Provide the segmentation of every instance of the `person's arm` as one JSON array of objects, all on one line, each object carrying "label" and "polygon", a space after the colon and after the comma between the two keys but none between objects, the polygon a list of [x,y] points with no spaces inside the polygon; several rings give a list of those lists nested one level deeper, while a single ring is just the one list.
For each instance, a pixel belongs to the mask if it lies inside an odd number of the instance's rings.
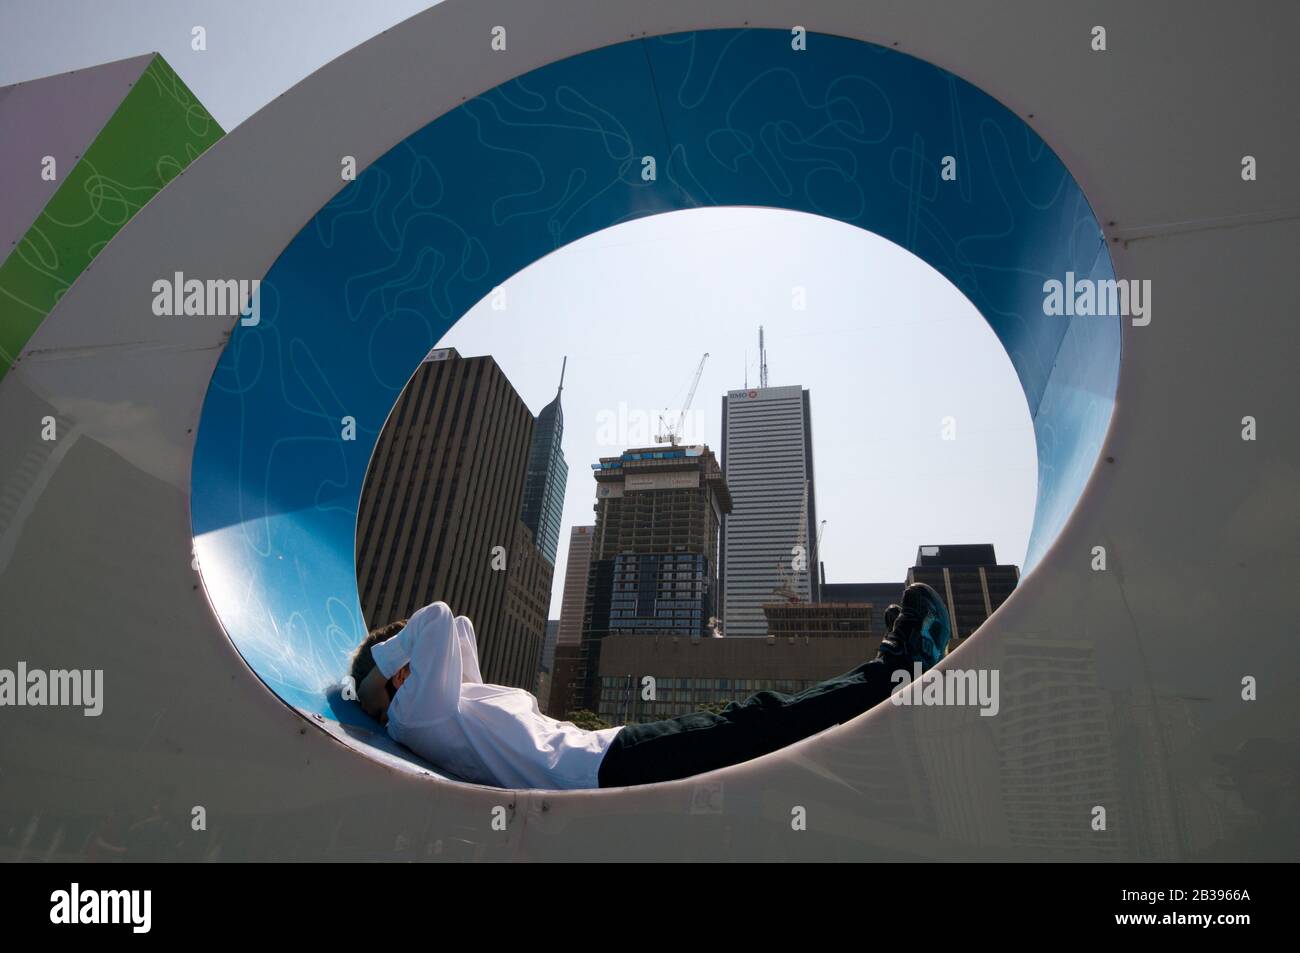
[{"label": "person's arm", "polygon": [[461,646],[462,676],[464,682],[482,683],[482,678],[479,666],[477,653],[476,638],[471,620],[464,616],[459,616],[454,620]]},{"label": "person's arm", "polygon": [[[407,681],[412,683],[416,698],[412,698],[411,712],[417,712],[420,719],[430,719],[455,710],[459,702],[462,673],[461,645],[450,609],[445,603],[435,602],[417,611],[397,635],[373,646],[372,653],[377,667],[385,678],[391,678],[408,662],[411,669]],[[394,703],[405,702],[408,695],[400,693]]]}]

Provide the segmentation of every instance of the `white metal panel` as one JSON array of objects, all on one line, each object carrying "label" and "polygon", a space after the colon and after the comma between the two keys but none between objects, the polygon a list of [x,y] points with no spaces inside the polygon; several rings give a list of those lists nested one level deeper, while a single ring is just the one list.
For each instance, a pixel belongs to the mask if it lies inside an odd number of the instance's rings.
[{"label": "white metal panel", "polygon": [[[1300,25],[1292,5],[1240,4],[1229,17],[1215,4],[882,3],[857,0],[628,4],[446,1],[334,61],[226,136],[150,203],[111,243],[45,322],[0,387],[0,444],[7,455],[39,450],[38,408],[54,407],[84,434],[53,464],[23,522],[4,531],[13,556],[0,572],[6,658],[107,670],[105,714],[25,709],[4,712],[5,821],[30,832],[9,855],[78,854],[82,845],[63,837],[89,814],[145,818],[160,804],[180,829],[173,845],[137,844],[135,856],[517,858],[637,857],[1079,857],[1294,856],[1298,821],[1278,792],[1294,788],[1297,709],[1294,639],[1299,452],[1294,385],[1298,185],[1282,171],[1298,145],[1292,102],[1299,68],[1280,46]],[[1115,774],[1072,790],[1045,776],[1014,809],[999,789],[999,764],[1017,756],[1018,735],[967,709],[880,709],[774,756],[684,782],[613,792],[500,792],[406,775],[352,753],[275,699],[246,669],[215,623],[190,566],[184,478],[200,402],[228,323],[156,319],[149,310],[151,280],[174,271],[261,276],[293,233],[338,189],[338,156],[356,154],[362,166],[448,107],[538,65],[631,36],[744,24],[839,33],[906,50],[962,75],[1024,116],[1064,158],[1115,235],[1119,274],[1154,281],[1154,322],[1127,332],[1116,416],[1093,482],[1053,549],[951,664],[1025,666],[1024,640],[1088,659],[1081,683],[1111,702]],[[1077,835],[1100,788],[1116,803],[1155,819],[1121,840]],[[1035,806],[1050,806],[1058,836],[1034,840],[1021,819]],[[792,803],[811,805],[810,837],[784,839]],[[485,56],[489,27],[510,24],[510,53]],[[207,807],[211,833],[192,837],[182,823],[195,803]],[[1111,51],[1093,55],[1086,42],[1093,22],[1108,26]],[[1243,153],[1260,156],[1261,181],[1243,184],[1237,170]],[[118,430],[94,403],[145,413]],[[491,807],[505,802],[512,821],[505,834],[490,831]],[[1261,701],[1241,701],[1240,679],[1261,678]],[[1260,440],[1240,440],[1240,418],[1258,416]],[[1093,546],[1108,547],[1109,571],[1089,571]],[[1067,745],[1080,743],[1071,724],[1043,724]],[[1271,763],[1247,762],[1243,744],[1271,753]]]}]

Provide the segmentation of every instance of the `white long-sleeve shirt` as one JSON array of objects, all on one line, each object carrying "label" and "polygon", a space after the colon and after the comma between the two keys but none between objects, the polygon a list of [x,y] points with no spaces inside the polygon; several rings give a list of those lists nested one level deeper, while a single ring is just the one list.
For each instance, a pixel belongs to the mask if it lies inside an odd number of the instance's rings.
[{"label": "white long-sleeve shirt", "polygon": [[482,683],[474,631],[468,617],[454,617],[446,603],[435,602],[416,611],[397,635],[372,647],[373,657],[384,678],[390,678],[409,661],[410,673],[389,705],[387,729],[390,736],[434,764],[466,780],[508,788],[577,789],[598,787],[598,771],[606,750],[621,727],[589,731],[540,713],[535,696],[522,689]]}]

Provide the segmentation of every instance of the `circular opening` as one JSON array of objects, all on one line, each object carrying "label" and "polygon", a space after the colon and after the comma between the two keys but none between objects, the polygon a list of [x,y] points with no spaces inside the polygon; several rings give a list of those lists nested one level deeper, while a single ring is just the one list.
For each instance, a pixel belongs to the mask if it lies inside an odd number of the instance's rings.
[{"label": "circular opening", "polygon": [[[873,658],[885,633],[884,610],[945,554],[956,647],[1011,593],[1028,545],[1036,488],[1036,446],[1023,390],[1002,345],[970,301],[932,267],[893,243],[844,223],[803,213],[755,208],[710,208],[668,213],[612,227],[553,252],[496,288],[438,341],[406,385],[379,438],[361,497],[357,546],[358,587],[367,627],[381,627],[438,600],[476,622],[478,661],[485,681],[533,691],[542,712],[594,729],[718,708],[758,690],[800,692]],[[711,491],[626,484],[610,499],[600,462],[681,445],[716,457],[731,505],[698,536],[690,521]],[[689,553],[704,560],[686,583],[668,568],[626,570],[626,563]],[[705,641],[687,657],[660,652],[663,637]],[[397,315],[374,336],[385,341],[409,331],[410,315]],[[612,571],[612,604],[602,603],[602,576]],[[804,416],[780,412],[804,401]],[[984,565],[968,553],[988,547]]]},{"label": "circular opening", "polygon": [[[1064,524],[1090,473],[1111,414],[1119,353],[1119,325],[1115,319],[1044,314],[1044,281],[1114,277],[1098,225],[1077,185],[1049,148],[1013,114],[955,76],[902,54],[835,37],[817,36],[817,56],[792,57],[785,32],[720,30],[628,42],[548,65],[458,107],[414,133],[337,194],[290,243],[263,282],[260,322],[236,328],[205,398],[193,467],[193,526],[205,587],[225,630],[255,673],[283,700],[339,734],[357,730],[330,696],[365,628],[357,594],[354,543],[363,476],[384,422],[413,366],[462,315],[509,278],[555,249],[628,219],[701,206],[760,206],[821,215],[879,235],[923,259],[974,304],[1000,342],[1019,380],[1037,442],[1038,488],[1023,568],[1031,570]],[[368,735],[356,745],[381,758],[383,738]],[[689,360],[669,377],[675,391],[691,375]],[[706,83],[692,68],[699,61],[719,64]]]}]

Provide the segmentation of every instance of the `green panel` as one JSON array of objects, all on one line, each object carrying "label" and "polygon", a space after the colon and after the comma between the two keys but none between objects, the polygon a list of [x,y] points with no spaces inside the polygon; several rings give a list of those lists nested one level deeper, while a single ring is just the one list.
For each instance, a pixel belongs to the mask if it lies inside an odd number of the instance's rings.
[{"label": "green panel", "polygon": [[156,55],[25,235],[0,267],[0,379],[4,376],[38,326],[69,287],[123,225],[164,186],[225,133],[162,57]]}]

